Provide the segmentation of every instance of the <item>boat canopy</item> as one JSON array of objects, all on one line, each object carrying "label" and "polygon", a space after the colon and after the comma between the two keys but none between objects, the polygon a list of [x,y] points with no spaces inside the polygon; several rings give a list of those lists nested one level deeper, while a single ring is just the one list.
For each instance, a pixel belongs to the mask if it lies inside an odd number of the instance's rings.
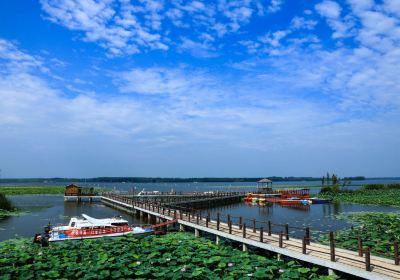
[{"label": "boat canopy", "polygon": [[104,219],[99,219],[93,218],[85,214],[82,214],[83,217],[90,223],[97,226],[106,226],[110,225],[110,222],[108,221],[102,220]]}]

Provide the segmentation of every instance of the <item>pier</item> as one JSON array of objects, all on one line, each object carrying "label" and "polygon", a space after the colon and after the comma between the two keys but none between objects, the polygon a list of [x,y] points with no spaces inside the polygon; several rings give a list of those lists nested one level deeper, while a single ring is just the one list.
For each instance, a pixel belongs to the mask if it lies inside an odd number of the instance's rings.
[{"label": "pier", "polygon": [[[211,219],[210,214],[202,215],[203,211],[185,208],[178,205],[164,204],[157,202],[135,200],[126,196],[108,193],[102,195],[102,201],[107,205],[120,209],[129,213],[143,216],[146,215],[149,220],[170,221],[174,219],[181,229],[190,228],[194,230],[196,236],[206,233],[214,236],[218,244],[222,238],[241,243],[244,251],[251,246],[273,252],[281,256],[285,256],[305,262],[328,268],[330,273],[338,271],[367,279],[400,279],[400,261],[397,242],[394,243],[396,253],[392,256],[376,256],[371,254],[369,248],[363,247],[360,241],[358,251],[352,251],[335,247],[334,233],[330,232],[330,244],[326,245],[311,241],[310,228],[295,228],[285,224],[275,224],[226,215],[224,218],[218,213],[216,219]],[[295,238],[289,232],[293,229],[304,231],[303,238]],[[230,199],[230,193],[224,194],[225,199]]]}]

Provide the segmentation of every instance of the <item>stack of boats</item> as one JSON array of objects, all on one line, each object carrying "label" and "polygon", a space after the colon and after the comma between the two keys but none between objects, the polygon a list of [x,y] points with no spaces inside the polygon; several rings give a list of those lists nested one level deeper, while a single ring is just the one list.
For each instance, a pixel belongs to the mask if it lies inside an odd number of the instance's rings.
[{"label": "stack of boats", "polygon": [[272,193],[268,194],[256,193],[247,193],[244,199],[245,202],[255,204],[260,204],[262,205],[268,202],[274,203],[278,203],[283,206],[296,205],[300,205],[323,204],[331,202],[329,200],[316,198],[316,197],[311,198],[310,196],[309,189],[288,189],[290,190],[284,189],[286,190],[277,190]]}]

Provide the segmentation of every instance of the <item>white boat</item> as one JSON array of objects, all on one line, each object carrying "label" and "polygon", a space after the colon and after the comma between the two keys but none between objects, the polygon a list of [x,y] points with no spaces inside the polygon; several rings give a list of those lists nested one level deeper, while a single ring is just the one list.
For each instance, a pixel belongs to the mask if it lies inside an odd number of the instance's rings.
[{"label": "white boat", "polygon": [[34,241],[44,244],[48,242],[71,240],[88,239],[104,237],[110,237],[121,236],[131,234],[135,235],[137,237],[142,237],[150,234],[154,232],[152,228],[134,227],[129,226],[128,221],[125,220],[119,217],[100,219],[93,218],[85,214],[82,214],[82,218],[71,218],[71,219],[68,225],[64,225],[53,227],[49,225],[45,228],[44,234],[36,234]]}]

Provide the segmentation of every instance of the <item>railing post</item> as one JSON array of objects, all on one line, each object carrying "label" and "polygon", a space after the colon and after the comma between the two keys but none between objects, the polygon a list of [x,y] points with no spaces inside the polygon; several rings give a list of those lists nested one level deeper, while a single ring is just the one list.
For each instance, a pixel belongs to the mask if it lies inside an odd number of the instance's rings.
[{"label": "railing post", "polygon": [[330,245],[330,249],[331,261],[335,262],[336,258],[335,257],[335,248],[334,233],[332,231],[329,233]]},{"label": "railing post", "polygon": [[370,249],[367,247],[365,250],[365,261],[366,269],[367,271],[371,271],[370,255]]},{"label": "railing post", "polygon": [[229,222],[231,221],[231,217],[228,213],[227,218],[227,222],[229,226]]},{"label": "railing post", "polygon": [[208,227],[209,223],[209,213],[206,218],[206,227]]},{"label": "railing post", "polygon": [[309,245],[310,245],[310,239],[311,241],[310,232],[310,228],[308,227],[306,227],[305,232],[306,240],[306,244]]},{"label": "railing post", "polygon": [[282,248],[283,246],[283,234],[282,230],[279,234],[279,247]]},{"label": "railing post", "polygon": [[176,221],[177,217],[177,211],[178,210],[174,209],[174,218]]},{"label": "railing post", "polygon": [[242,229],[242,218],[240,215],[239,220],[239,229]]},{"label": "railing post", "polygon": [[189,211],[188,217],[188,221],[191,222],[191,213]]},{"label": "railing post", "polygon": [[199,214],[197,212],[196,219],[196,223],[199,224]]},{"label": "railing post", "polygon": [[165,209],[166,208],[162,207],[162,214],[165,215]]},{"label": "railing post", "polygon": [[399,250],[398,243],[396,240],[394,243],[394,253],[395,265],[399,265],[400,260],[399,257]]},{"label": "railing post", "polygon": [[253,219],[253,233],[257,232],[256,231],[256,219]]},{"label": "railing post", "polygon": [[289,240],[289,225],[287,224],[285,224],[285,232],[286,240]]},{"label": "railing post", "polygon": [[244,223],[242,227],[243,231],[243,238],[246,238],[246,224]]},{"label": "railing post", "polygon": [[217,230],[219,230],[220,226],[220,214],[218,211],[217,216]]},{"label": "railing post", "polygon": [[306,248],[307,240],[306,242],[307,237],[305,236],[304,235],[302,242],[302,253],[305,254],[306,254]]},{"label": "railing post", "polygon": [[271,221],[268,221],[268,236],[271,236],[272,232],[272,226]]},{"label": "railing post", "polygon": [[363,255],[362,239],[361,236],[357,236],[358,246],[358,254],[361,258]]},{"label": "railing post", "polygon": [[179,210],[180,215],[180,219],[183,220],[183,215],[182,210]]},{"label": "railing post", "polygon": [[229,234],[232,234],[232,221],[230,221],[228,222],[229,230]]},{"label": "railing post", "polygon": [[263,242],[263,227],[261,227],[260,230],[260,242]]}]

